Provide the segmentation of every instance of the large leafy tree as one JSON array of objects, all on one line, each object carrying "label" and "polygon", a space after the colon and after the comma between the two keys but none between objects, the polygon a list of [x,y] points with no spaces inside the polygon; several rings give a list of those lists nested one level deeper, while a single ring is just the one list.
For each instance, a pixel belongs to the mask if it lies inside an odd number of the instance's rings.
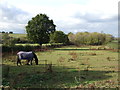
[{"label": "large leafy tree", "polygon": [[29,21],[28,20],[28,25],[26,26],[26,30],[28,38],[35,43],[39,43],[41,45],[44,43],[48,43],[50,39],[49,37],[51,33],[53,33],[55,31],[55,27],[56,27],[53,22],[53,20],[50,20],[48,16],[45,14],[39,14],[34,17]]}]

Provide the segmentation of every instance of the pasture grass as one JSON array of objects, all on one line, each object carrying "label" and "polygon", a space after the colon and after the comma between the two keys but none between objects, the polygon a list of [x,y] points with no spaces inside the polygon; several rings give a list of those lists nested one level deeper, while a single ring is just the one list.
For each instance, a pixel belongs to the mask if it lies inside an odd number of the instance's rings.
[{"label": "pasture grass", "polygon": [[20,45],[25,46],[41,46],[38,44],[34,44],[26,43],[24,44],[14,44],[18,46]]},{"label": "pasture grass", "polygon": [[[21,44],[14,44],[16,45],[29,46],[41,46],[39,44],[35,43],[34,44],[28,43],[23,44],[19,43]],[[53,44],[48,43],[46,44],[42,44],[42,46],[48,46]],[[62,45],[62,43],[54,43],[54,45]]]},{"label": "pasture grass", "polygon": [[[5,75],[3,78],[3,85],[6,86],[10,86],[14,88],[22,87],[31,88],[93,88],[91,87],[99,88],[97,87],[104,88],[114,88],[118,87],[118,52],[114,52],[106,50],[89,50],[89,47],[74,47],[76,46],[68,47],[67,46],[62,48],[57,48],[55,49],[42,52],[36,52],[37,55],[39,60],[39,65],[35,65],[35,64],[27,66],[27,65],[20,66],[16,66],[16,56],[14,55],[12,56],[10,55],[6,57],[3,57],[3,72],[9,75]],[[52,71],[54,72],[47,72],[47,66],[44,60],[47,60],[47,64],[51,64],[52,62]],[[96,48],[99,46],[94,46],[92,47]],[[21,62],[24,64],[25,62],[26,61]],[[86,49],[81,49],[81,48],[85,48]]]},{"label": "pasture grass", "polygon": [[27,34],[9,34],[10,37],[19,38],[27,37]]},{"label": "pasture grass", "polygon": [[119,41],[114,41],[109,43],[106,45],[112,48],[117,49],[120,47],[120,46],[118,42]]}]

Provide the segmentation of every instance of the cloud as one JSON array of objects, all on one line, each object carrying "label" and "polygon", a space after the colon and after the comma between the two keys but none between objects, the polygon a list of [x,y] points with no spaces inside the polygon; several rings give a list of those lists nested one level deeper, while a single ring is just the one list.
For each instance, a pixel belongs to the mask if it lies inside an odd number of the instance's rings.
[{"label": "cloud", "polygon": [[[59,20],[57,21],[58,27],[58,29],[62,28],[60,29],[66,32],[66,33],[73,32],[81,32],[85,31],[92,32],[99,32],[104,31],[106,33],[113,34],[111,35],[117,36],[118,32],[118,28],[117,24],[118,20],[117,9],[117,3],[116,3],[112,0],[112,2],[113,2],[115,3],[111,3],[111,1],[110,1],[106,3],[103,3],[104,1],[100,3],[92,3],[88,5],[84,5],[72,4],[67,5],[64,7],[63,7],[60,9],[62,12],[63,13],[67,16],[66,17],[64,16],[60,19],[63,19],[59,21]],[[97,7],[98,4],[99,7]],[[102,8],[100,8],[101,5]],[[116,8],[115,6],[116,5]]]},{"label": "cloud", "polygon": [[19,23],[27,23],[25,22],[28,17],[29,13],[26,12],[20,9],[10,5],[6,4],[2,4],[1,6],[0,4],[0,9],[1,13],[0,16],[2,18],[0,18],[2,22],[7,22],[14,23],[18,22]]},{"label": "cloud", "polygon": [[103,12],[95,13],[91,12],[91,13],[86,12],[82,13],[78,11],[79,12],[77,12],[69,17],[70,19],[67,20],[67,19],[56,22],[60,24],[58,24],[58,29],[62,28],[60,29],[64,31],[67,33],[72,32],[76,33],[77,32],[82,32],[86,31],[91,32],[99,32],[103,31],[104,33],[108,33],[114,35],[114,36],[118,36],[118,25],[117,27],[118,20],[118,16],[116,15],[112,15],[101,13]]},{"label": "cloud", "polygon": [[0,30],[9,31],[13,30],[13,31],[18,32],[22,31],[23,33],[24,31],[23,32],[25,25],[30,17],[30,14],[29,13],[22,10],[13,6],[6,3],[2,4],[0,4]]},{"label": "cloud", "polygon": [[108,33],[114,35],[114,36],[118,36],[118,29],[117,22],[113,22],[101,23],[89,23],[83,22],[85,23],[80,23],[66,26],[64,27],[60,25],[61,26],[59,26],[61,30],[62,30],[66,33],[73,32],[73,33],[80,32],[86,32],[84,31],[91,32],[97,32],[101,33],[102,30],[104,33]]},{"label": "cloud", "polygon": [[85,13],[84,15],[80,13],[76,13],[73,17],[73,18],[80,19],[81,19],[87,22],[92,23],[100,23],[113,22],[118,20],[118,16],[116,15],[110,15],[112,16],[108,15],[104,15],[101,13],[93,14],[95,13]]},{"label": "cloud", "polygon": [[54,22],[57,27],[57,30],[61,30],[67,33],[72,32],[88,31],[89,32],[99,32],[103,31],[107,33],[110,33],[116,35],[117,33],[117,12],[118,14],[117,7],[118,1],[116,0],[43,0],[35,0],[37,1],[26,0],[23,2],[21,2],[21,0],[7,0],[5,1],[9,4],[3,3],[0,5],[0,29],[3,28],[6,30],[13,29],[19,31],[17,32],[25,31],[25,26],[30,19],[40,13],[44,13],[47,14],[50,19],[53,19]]}]

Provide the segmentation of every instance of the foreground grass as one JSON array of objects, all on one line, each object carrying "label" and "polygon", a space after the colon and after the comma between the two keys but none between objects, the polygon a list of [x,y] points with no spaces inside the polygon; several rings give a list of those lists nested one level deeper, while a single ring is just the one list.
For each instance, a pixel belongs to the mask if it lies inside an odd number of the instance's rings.
[{"label": "foreground grass", "polygon": [[[39,59],[39,64],[38,66],[34,65],[30,66],[22,65],[24,66],[16,66],[16,60],[15,62],[16,57],[14,56],[8,56],[3,58],[3,76],[4,74],[3,81],[3,85],[6,86],[8,86],[7,85],[15,88],[20,87],[39,88],[66,88],[64,87],[71,88],[82,88],[87,87],[85,88],[97,87],[95,88],[100,87],[100,88],[105,87],[110,88],[114,88],[118,87],[118,53],[116,52],[101,50],[90,50],[86,48],[90,48],[88,47],[82,47],[86,49],[80,49],[82,48],[80,47],[63,47],[62,49],[61,47],[59,51],[57,47],[56,50],[51,50],[50,50],[43,52],[36,52],[37,55]],[[47,60],[47,64],[51,64],[52,62],[52,72],[47,71],[47,67],[48,67],[43,60]],[[24,64],[25,62],[23,61],[22,63]]]}]

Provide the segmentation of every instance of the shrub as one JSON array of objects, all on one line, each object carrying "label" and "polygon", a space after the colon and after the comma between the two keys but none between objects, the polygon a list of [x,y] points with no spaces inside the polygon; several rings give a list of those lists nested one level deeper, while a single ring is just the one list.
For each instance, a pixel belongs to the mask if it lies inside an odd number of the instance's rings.
[{"label": "shrub", "polygon": [[98,54],[94,53],[90,53],[89,55],[90,55],[94,56]]},{"label": "shrub", "polygon": [[76,60],[78,56],[77,57],[77,53],[73,52],[69,52],[68,54],[72,56],[71,59],[68,60]]}]

